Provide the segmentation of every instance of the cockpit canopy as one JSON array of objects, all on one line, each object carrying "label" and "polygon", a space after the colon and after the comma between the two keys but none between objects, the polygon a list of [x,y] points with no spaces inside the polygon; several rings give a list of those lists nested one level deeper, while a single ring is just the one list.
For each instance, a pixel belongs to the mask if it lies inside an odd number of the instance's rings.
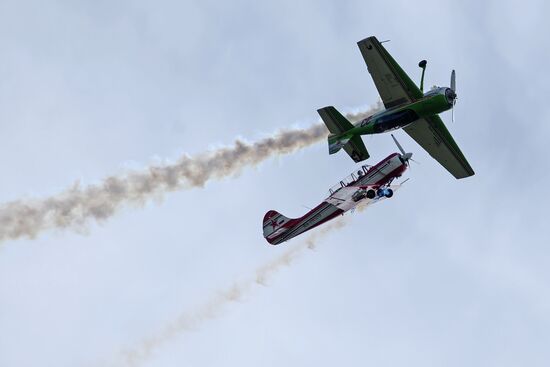
[{"label": "cockpit canopy", "polygon": [[367,165],[363,165],[359,170],[347,176],[343,179],[340,182],[329,189],[329,194],[331,195],[343,187],[346,187],[351,185],[355,183],[361,178],[368,173],[371,166]]},{"label": "cockpit canopy", "polygon": [[424,92],[424,97],[434,96],[435,95],[440,94],[445,95],[445,90],[448,88],[443,87],[433,86],[431,90],[425,93]]}]

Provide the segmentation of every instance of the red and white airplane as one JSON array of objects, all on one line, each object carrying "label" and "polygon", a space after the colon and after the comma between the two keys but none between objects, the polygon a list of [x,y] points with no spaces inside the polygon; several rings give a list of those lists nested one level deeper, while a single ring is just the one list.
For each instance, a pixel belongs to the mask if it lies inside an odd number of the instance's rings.
[{"label": "red and white airplane", "polygon": [[353,173],[329,190],[330,195],[323,202],[300,218],[288,218],[274,210],[267,211],[263,220],[263,235],[270,244],[277,245],[326,222],[360,205],[369,205],[393,196],[393,192],[402,185],[391,185],[392,181],[402,175],[409,165],[412,153],[406,153],[392,134],[392,136],[401,153],[393,153],[374,166],[363,165],[357,173]]}]

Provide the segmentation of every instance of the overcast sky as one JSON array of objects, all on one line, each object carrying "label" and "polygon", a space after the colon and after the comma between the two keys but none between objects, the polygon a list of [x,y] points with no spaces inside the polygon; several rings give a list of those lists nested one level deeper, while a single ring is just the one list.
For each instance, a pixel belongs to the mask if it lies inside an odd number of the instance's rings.
[{"label": "overcast sky", "polygon": [[[84,185],[98,183],[103,177],[231,144],[237,136],[252,141],[286,127],[306,126],[318,120],[316,109],[330,104],[343,111],[365,109],[379,97],[355,42],[370,35],[392,40],[384,45],[415,82],[420,78],[419,60],[427,59],[426,85],[448,85],[451,69],[456,69],[458,100],[453,124],[449,112],[441,116],[477,174],[458,182],[402,131],[395,135],[418,162],[406,174],[412,179],[392,198],[349,217],[348,225],[321,238],[315,251],[303,251],[291,265],[270,276],[265,286],[252,286],[238,301],[222,306],[214,317],[199,322],[161,344],[140,366],[296,366],[300,365],[453,366],[547,366],[550,359],[550,283],[548,225],[548,147],[550,142],[548,3],[543,1],[300,1],[257,2],[253,1],[42,1],[0,0],[0,202],[57,194],[78,181]],[[209,182],[204,188],[175,192],[139,208],[127,207],[105,223],[94,223],[80,231],[47,231],[34,238],[0,243],[0,367],[125,365],[121,351],[132,349],[183,314],[194,312],[236,283],[253,277],[257,268],[303,242],[304,236],[273,248],[262,238],[261,223],[264,212],[273,208],[290,217],[299,216],[325,198],[328,189],[356,167],[346,154],[328,155],[325,141],[291,155],[271,159],[230,179]],[[364,138],[373,164],[397,149],[388,134]]]}]

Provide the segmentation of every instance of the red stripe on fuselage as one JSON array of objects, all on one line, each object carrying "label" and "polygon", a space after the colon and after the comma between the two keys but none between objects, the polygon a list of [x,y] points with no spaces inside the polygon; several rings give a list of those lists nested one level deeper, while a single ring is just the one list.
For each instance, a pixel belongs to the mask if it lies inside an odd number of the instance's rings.
[{"label": "red stripe on fuselage", "polygon": [[[266,239],[270,244],[275,245],[286,241],[298,235],[316,227],[344,213],[345,211],[325,201],[320,204],[299,218],[291,219],[282,225],[282,228],[287,228],[286,231],[275,237]],[[373,183],[365,183],[366,186],[382,186],[386,184],[393,178],[398,177],[406,170],[407,166],[400,161],[400,165],[389,173],[385,174],[383,178]],[[326,210],[334,210],[334,212],[329,214],[329,215],[305,230],[299,233],[292,235],[293,230],[317,215],[321,215]],[[369,169],[367,175],[374,173],[382,168],[387,163],[391,161],[394,157],[398,157],[399,153],[393,153]],[[327,208],[322,209],[323,205]]]}]

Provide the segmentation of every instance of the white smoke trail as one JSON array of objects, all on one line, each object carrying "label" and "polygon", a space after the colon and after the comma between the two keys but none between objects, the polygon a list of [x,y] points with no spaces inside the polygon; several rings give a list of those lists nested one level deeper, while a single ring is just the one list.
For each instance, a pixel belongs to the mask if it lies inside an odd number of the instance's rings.
[{"label": "white smoke trail", "polygon": [[270,262],[258,268],[254,278],[235,283],[227,289],[219,293],[213,298],[193,312],[184,312],[154,335],[144,339],[133,348],[124,350],[122,363],[127,366],[135,367],[145,362],[151,357],[153,352],[186,331],[195,330],[202,323],[218,316],[225,306],[241,299],[246,294],[252,291],[254,286],[265,285],[268,279],[284,267],[289,265],[306,249],[314,249],[318,240],[323,236],[336,229],[341,228],[347,224],[346,218],[340,218],[319,228],[314,232],[303,242],[296,245],[292,245],[281,255]]},{"label": "white smoke trail", "polygon": [[[195,187],[202,187],[208,180],[218,179],[237,174],[246,166],[254,166],[274,155],[288,154],[326,138],[327,132],[324,125],[317,123],[305,129],[295,129],[281,130],[273,136],[251,143],[236,140],[232,146],[219,149],[194,156],[183,155],[173,164],[153,165],[142,171],[135,171],[124,174],[107,177],[100,184],[82,187],[77,183],[64,192],[44,199],[24,199],[0,204],[0,242],[26,237],[34,238],[42,231],[55,228],[63,229],[67,228],[82,229],[91,219],[101,223],[113,215],[125,204],[142,205],[148,200],[173,191]],[[358,120],[375,112],[381,108],[380,103],[366,111],[346,115],[351,120]]]}]

